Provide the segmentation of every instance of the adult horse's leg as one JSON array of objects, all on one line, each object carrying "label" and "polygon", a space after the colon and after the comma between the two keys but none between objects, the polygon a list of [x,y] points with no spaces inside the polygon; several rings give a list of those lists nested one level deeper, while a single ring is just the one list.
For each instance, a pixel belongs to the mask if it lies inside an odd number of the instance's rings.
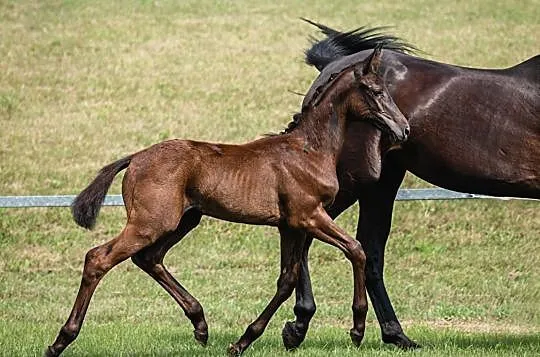
[{"label": "adult horse's leg", "polygon": [[[296,303],[294,307],[295,321],[287,321],[282,330],[282,338],[284,346],[288,349],[293,349],[298,347],[304,340],[309,327],[309,323],[316,311],[316,306],[311,286],[308,262],[308,254],[313,238],[307,237],[304,247],[303,252],[300,272],[295,290]],[[333,219],[341,213],[356,202],[356,194],[342,189],[339,192],[333,204],[326,210]]]},{"label": "adult horse's leg", "polygon": [[312,243],[313,238],[307,236],[302,255],[299,275],[295,289],[295,294],[296,302],[293,310],[296,317],[295,321],[287,321],[282,330],[282,338],[285,348],[289,350],[296,348],[303,342],[307,333],[309,327],[309,323],[316,311],[316,306],[312,290],[308,264],[308,257],[309,249]]},{"label": "adult horse's leg", "polygon": [[67,321],[61,329],[54,343],[45,351],[45,356],[49,357],[58,356],[69,344],[75,340],[80,330],[92,296],[98,284],[105,274],[118,264],[131,256],[147,245],[149,241],[153,239],[148,232],[141,231],[129,223],[120,234],[114,239],[102,245],[89,250],[86,255],[80,288],[70,315]]},{"label": "adult horse's leg", "polygon": [[134,263],[159,283],[173,298],[183,310],[194,326],[194,337],[202,346],[206,345],[208,338],[208,328],[203,309],[199,301],[190,294],[169,272],[163,264],[164,257],[169,250],[194,228],[198,225],[202,216],[201,212],[195,209],[188,209],[184,214],[176,230],[160,238],[153,244],[140,251],[131,258]]},{"label": "adult horse's leg", "polygon": [[415,348],[419,346],[405,335],[394,311],[384,284],[383,274],[385,246],[390,232],[394,200],[405,173],[405,169],[391,158],[390,154],[384,165],[380,180],[375,183],[363,186],[359,190],[360,215],[357,232],[357,238],[361,242],[366,254],[366,286],[381,329],[382,339],[385,343],[391,343],[403,348]]},{"label": "adult horse's leg", "polygon": [[236,343],[229,346],[228,353],[232,356],[238,356],[254,341],[263,333],[269,321],[279,307],[293,292],[299,274],[301,257],[305,240],[305,233],[288,228],[280,228],[281,244],[281,270],[279,278],[277,282],[277,292],[262,313],[258,316],[256,320],[249,325],[244,333]]}]

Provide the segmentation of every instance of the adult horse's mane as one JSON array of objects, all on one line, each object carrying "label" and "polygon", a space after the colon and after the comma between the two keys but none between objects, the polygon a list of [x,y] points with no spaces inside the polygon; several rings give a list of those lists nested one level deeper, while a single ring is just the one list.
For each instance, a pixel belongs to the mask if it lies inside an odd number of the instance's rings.
[{"label": "adult horse's mane", "polygon": [[[317,23],[305,18],[301,19],[319,28],[327,37],[319,41],[314,37],[310,37],[311,43],[311,47],[305,51],[305,60],[307,64],[314,66],[320,71],[327,65],[337,59],[344,56],[350,55],[363,50],[373,49],[379,47],[405,53],[413,53],[419,51],[416,47],[408,43],[399,37],[381,32],[380,31],[388,28],[388,26],[380,27],[369,27],[363,26],[353,30],[345,32],[341,32],[333,29],[322,24]],[[302,117],[302,113],[295,113],[285,129],[278,133],[269,133],[264,136],[271,136],[287,134],[293,131],[298,125]],[[333,79],[329,77],[329,82]]]},{"label": "adult horse's mane", "polygon": [[406,53],[413,53],[419,51],[416,47],[410,44],[398,37],[380,31],[389,27],[370,27],[363,26],[353,30],[345,32],[341,32],[321,24],[303,18],[301,19],[319,28],[326,38],[321,40],[311,37],[312,46],[305,51],[305,60],[307,64],[315,66],[320,71],[327,65],[337,59],[344,56],[350,55],[363,50],[373,49],[379,46],[395,51]]}]

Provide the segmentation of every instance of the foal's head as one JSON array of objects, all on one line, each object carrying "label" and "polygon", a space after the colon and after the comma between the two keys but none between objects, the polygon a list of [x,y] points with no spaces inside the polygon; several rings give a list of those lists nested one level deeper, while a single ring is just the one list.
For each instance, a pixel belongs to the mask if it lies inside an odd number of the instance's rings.
[{"label": "foal's head", "polygon": [[309,103],[303,108],[303,112],[312,107],[328,105],[332,111],[332,115],[346,115],[348,120],[367,120],[382,131],[389,134],[393,142],[401,142],[407,139],[410,129],[408,122],[393,100],[386,87],[382,76],[378,73],[381,61],[382,48],[377,48],[363,61],[355,64],[338,73],[330,75],[328,82],[320,88],[316,88],[316,94]]}]

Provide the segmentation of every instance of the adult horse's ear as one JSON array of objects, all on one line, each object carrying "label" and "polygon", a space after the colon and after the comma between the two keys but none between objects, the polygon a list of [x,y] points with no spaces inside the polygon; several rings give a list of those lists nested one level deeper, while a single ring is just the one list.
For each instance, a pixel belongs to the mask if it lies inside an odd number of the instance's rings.
[{"label": "adult horse's ear", "polygon": [[382,55],[382,44],[379,44],[367,58],[363,62],[359,63],[359,66],[354,69],[355,76],[357,77],[366,75],[370,73],[377,74],[379,69]]}]

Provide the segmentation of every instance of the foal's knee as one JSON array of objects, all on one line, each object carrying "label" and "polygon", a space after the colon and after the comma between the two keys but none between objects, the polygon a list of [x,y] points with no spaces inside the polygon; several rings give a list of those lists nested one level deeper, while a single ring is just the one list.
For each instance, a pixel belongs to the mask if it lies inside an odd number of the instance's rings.
[{"label": "foal's knee", "polygon": [[153,256],[148,256],[144,250],[137,253],[131,257],[133,263],[144,271],[158,273],[163,270],[161,263],[155,260]]},{"label": "foal's knee", "polygon": [[132,262],[138,267],[144,270],[148,265],[148,261],[144,256],[139,253],[134,255],[131,258]]}]

